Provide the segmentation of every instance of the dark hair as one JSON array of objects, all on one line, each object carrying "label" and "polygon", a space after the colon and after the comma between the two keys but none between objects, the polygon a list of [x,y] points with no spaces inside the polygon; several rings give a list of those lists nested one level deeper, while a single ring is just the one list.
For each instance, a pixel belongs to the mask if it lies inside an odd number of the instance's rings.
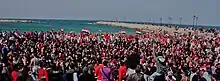
[{"label": "dark hair", "polygon": [[162,52],[160,52],[156,55],[159,56],[163,56]]},{"label": "dark hair", "polygon": [[125,65],[125,62],[122,61],[120,64],[121,65]]},{"label": "dark hair", "polygon": [[98,63],[101,64],[102,63],[102,59],[98,59]]},{"label": "dark hair", "polygon": [[198,70],[195,68],[193,68],[192,71],[194,73]]},{"label": "dark hair", "polygon": [[107,63],[109,62],[105,61],[103,63],[104,66],[107,66]]},{"label": "dark hair", "polygon": [[139,65],[137,65],[135,69],[136,74],[137,73],[140,73],[141,71],[141,66]]},{"label": "dark hair", "polygon": [[154,79],[154,81],[165,81],[165,76],[163,75],[159,75],[161,76],[156,76]]}]

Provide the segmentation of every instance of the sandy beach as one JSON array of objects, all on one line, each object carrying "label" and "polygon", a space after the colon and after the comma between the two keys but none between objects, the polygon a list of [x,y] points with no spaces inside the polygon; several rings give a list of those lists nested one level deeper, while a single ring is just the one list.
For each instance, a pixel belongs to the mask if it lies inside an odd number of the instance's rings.
[{"label": "sandy beach", "polygon": [[[146,32],[153,31],[159,32],[160,30],[164,30],[170,32],[168,33],[172,33],[175,32],[188,34],[189,32],[199,34],[197,35],[201,35],[211,37],[215,34],[211,33],[204,33],[197,31],[195,33],[195,30],[192,30],[184,28],[179,28],[177,29],[173,27],[159,26],[154,25],[140,24],[126,23],[112,22],[102,21],[98,21],[100,22],[96,22],[96,24],[106,25],[110,25],[115,26],[129,28],[136,28],[141,29],[141,30]],[[220,37],[220,34],[218,34],[219,35]]]},{"label": "sandy beach", "polygon": [[4,19],[0,19],[0,22],[33,22],[30,20],[10,20]]},{"label": "sandy beach", "polygon": [[176,32],[183,33],[194,32],[191,30],[185,29],[184,31],[184,28],[180,28],[177,30],[173,27],[158,26],[153,25],[139,24],[124,23],[114,22],[108,22],[98,21],[100,22],[96,22],[96,24],[109,25],[121,27],[130,28],[137,28],[142,30],[143,31],[153,31],[151,30],[157,31],[164,30],[170,32]]}]

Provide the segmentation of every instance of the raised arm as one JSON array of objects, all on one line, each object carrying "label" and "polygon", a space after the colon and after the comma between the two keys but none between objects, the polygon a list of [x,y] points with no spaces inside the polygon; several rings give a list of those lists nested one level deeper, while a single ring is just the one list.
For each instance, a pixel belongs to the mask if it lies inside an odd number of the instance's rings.
[{"label": "raised arm", "polygon": [[152,54],[155,60],[157,58],[156,55],[156,51],[157,47],[156,44],[153,44],[153,48],[152,52],[153,50]]}]

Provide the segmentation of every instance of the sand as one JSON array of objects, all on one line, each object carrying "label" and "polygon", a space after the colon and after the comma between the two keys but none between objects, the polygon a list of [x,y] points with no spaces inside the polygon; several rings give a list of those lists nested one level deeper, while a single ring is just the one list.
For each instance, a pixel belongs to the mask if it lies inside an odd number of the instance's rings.
[{"label": "sand", "polygon": [[30,20],[10,20],[4,19],[0,19],[0,22],[25,22],[23,23],[28,22],[33,22]]},{"label": "sand", "polygon": [[126,23],[112,22],[108,22],[98,21],[100,22],[96,22],[96,24],[109,25],[122,27],[129,28],[137,28],[142,30],[143,31],[153,31],[151,30],[157,31],[164,30],[170,32],[170,33],[175,32],[183,33],[194,32],[191,30],[185,29],[184,31],[184,28],[179,28],[177,31],[176,28],[172,27],[158,26],[153,25],[139,24]]},{"label": "sand", "polygon": [[[100,21],[95,23],[95,24],[108,25],[116,26],[120,27],[131,28],[137,28],[143,30],[141,31],[149,32],[151,31],[160,32],[160,30],[164,30],[169,32],[167,33],[175,33],[173,32],[182,33],[189,34],[190,31],[192,34],[197,34],[199,36],[204,36],[210,38],[212,38],[214,35],[214,33],[203,33],[197,30],[192,30],[185,28],[180,28],[176,29],[175,27],[159,26],[154,25],[142,24],[125,23],[114,22]],[[220,33],[216,36],[220,37]]]}]

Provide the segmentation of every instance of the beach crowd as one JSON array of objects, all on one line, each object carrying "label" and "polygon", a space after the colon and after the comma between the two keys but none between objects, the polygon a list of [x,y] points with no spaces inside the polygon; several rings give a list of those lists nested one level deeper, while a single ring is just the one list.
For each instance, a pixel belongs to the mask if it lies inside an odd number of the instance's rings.
[{"label": "beach crowd", "polygon": [[192,32],[184,34],[185,33],[169,33],[165,31],[155,32],[153,31],[140,34],[131,34],[109,33],[100,33],[100,34],[81,32],[83,33],[74,33],[64,32],[63,30],[55,31],[53,30],[45,32],[27,32],[21,33],[17,30],[13,31],[4,31],[0,32],[0,47],[1,51],[0,72],[0,81],[220,81],[220,37],[215,34],[211,36],[203,34],[202,36]]}]

